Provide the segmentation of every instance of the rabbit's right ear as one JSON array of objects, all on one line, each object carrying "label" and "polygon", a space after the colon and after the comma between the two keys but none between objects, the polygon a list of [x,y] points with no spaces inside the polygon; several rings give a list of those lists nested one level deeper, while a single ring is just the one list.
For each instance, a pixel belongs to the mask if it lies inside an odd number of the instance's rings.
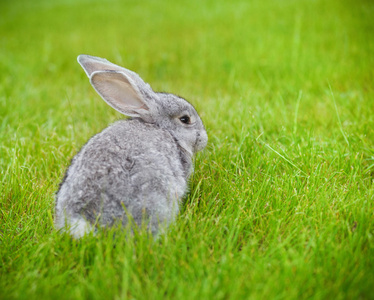
[{"label": "rabbit's right ear", "polygon": [[123,72],[117,71],[94,71],[89,78],[92,85],[105,102],[118,111],[123,114],[132,117],[138,117],[145,118],[150,117],[150,109],[136,84],[128,75]]}]

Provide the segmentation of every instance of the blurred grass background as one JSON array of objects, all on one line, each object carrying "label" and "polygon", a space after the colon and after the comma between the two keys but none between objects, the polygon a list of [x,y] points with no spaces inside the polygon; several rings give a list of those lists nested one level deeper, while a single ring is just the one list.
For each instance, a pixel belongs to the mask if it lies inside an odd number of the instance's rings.
[{"label": "blurred grass background", "polygon": [[[9,0],[0,2],[0,177],[0,298],[65,298],[114,299],[201,298],[352,299],[370,299],[374,273],[373,252],[374,96],[374,5],[372,1],[271,0],[235,1],[134,1]],[[196,158],[196,172],[191,181],[191,191],[179,220],[161,240],[155,242],[143,235],[128,237],[117,233],[115,243],[108,232],[76,242],[53,231],[54,193],[70,160],[88,138],[121,116],[105,104],[93,90],[75,58],[81,53],[99,56],[137,72],[158,91],[167,91],[182,95],[195,105],[206,125],[210,140],[208,148]]]}]

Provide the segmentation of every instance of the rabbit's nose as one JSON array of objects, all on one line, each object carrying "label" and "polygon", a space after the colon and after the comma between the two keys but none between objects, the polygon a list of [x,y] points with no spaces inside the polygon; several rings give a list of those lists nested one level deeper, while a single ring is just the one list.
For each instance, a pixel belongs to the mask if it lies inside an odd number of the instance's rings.
[{"label": "rabbit's nose", "polygon": [[196,139],[194,147],[195,152],[197,152],[203,150],[207,144],[208,138],[206,132],[197,132],[196,135]]}]

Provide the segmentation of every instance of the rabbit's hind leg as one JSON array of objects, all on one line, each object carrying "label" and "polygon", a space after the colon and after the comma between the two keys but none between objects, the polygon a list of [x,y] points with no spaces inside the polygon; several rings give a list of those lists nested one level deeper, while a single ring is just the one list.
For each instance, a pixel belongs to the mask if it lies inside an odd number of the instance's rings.
[{"label": "rabbit's hind leg", "polygon": [[78,217],[72,217],[68,222],[68,226],[70,235],[77,239],[78,239],[91,232],[95,232],[95,227],[81,216],[76,216]]}]

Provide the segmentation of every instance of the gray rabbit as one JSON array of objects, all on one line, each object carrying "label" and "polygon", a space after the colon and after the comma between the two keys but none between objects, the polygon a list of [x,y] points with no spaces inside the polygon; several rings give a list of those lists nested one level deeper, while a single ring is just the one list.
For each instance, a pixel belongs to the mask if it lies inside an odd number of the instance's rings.
[{"label": "gray rabbit", "polygon": [[154,236],[174,220],[179,211],[181,200],[188,190],[188,179],[193,170],[192,156],[206,146],[208,138],[202,122],[193,106],[182,98],[172,94],[155,92],[135,73],[101,58],[80,54],[78,61],[88,76],[92,85],[98,93],[111,107],[130,118],[131,119],[118,121],[91,138],[73,159],[56,195],[56,207],[55,224],[56,228],[68,231],[73,237],[78,238],[91,231],[95,231],[96,226],[110,226],[118,222],[126,225],[130,216],[137,225],[147,224],[148,229]]}]

